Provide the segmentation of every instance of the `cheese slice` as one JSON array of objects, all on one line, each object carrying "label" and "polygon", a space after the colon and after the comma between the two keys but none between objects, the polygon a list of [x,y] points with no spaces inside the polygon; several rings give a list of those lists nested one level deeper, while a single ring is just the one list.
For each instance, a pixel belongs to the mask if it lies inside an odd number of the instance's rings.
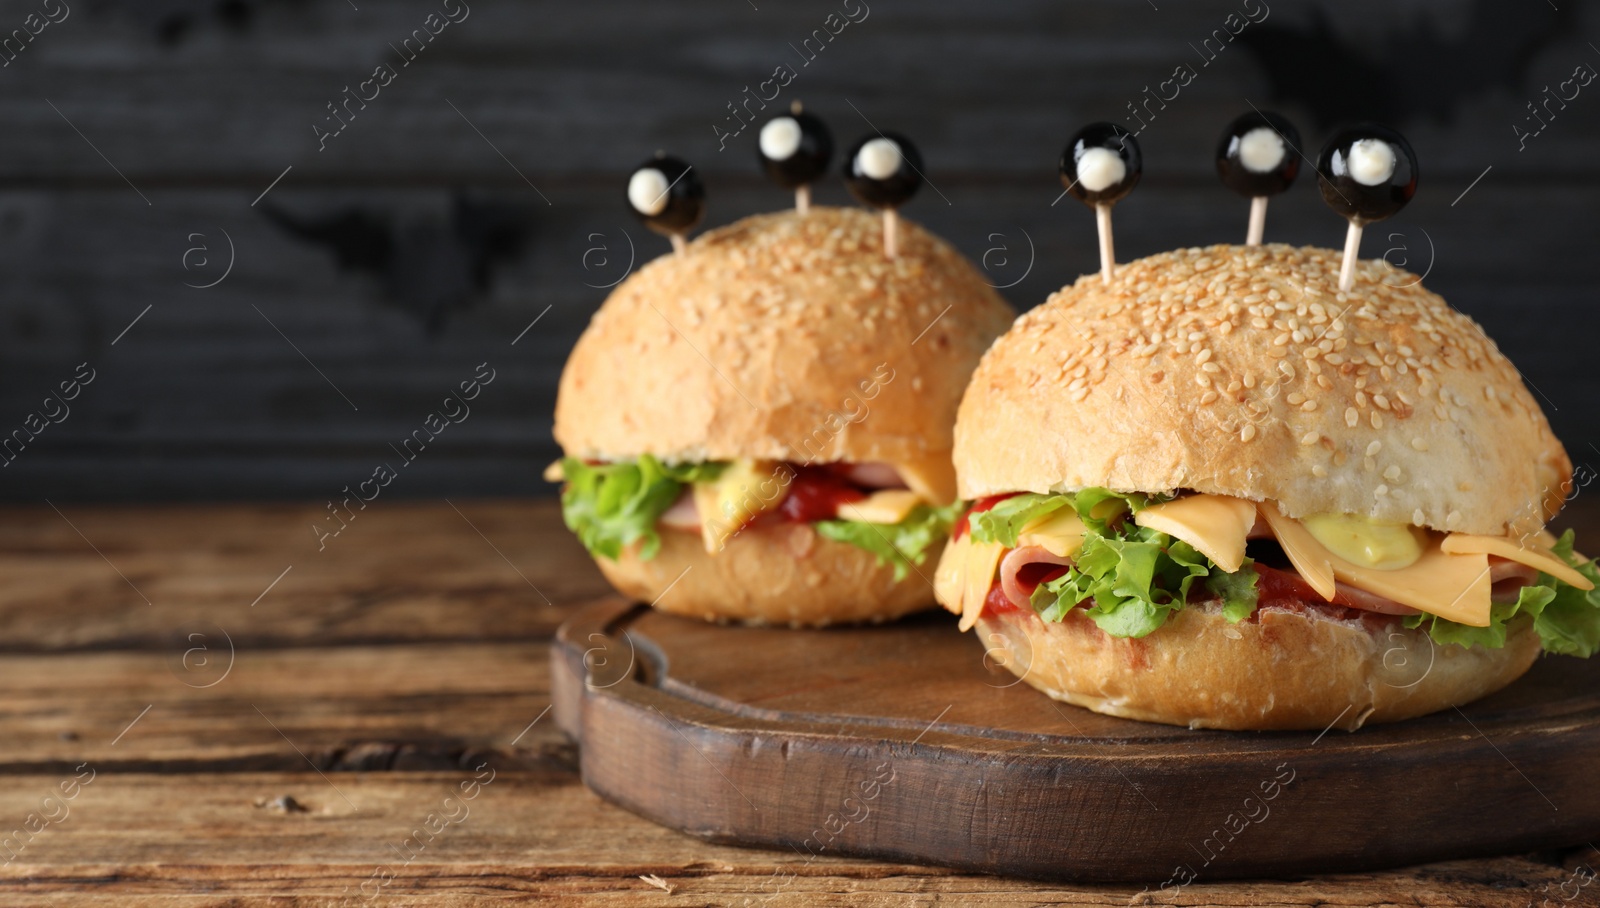
[{"label": "cheese slice", "polygon": [[706,551],[714,554],[755,517],[777,508],[787,495],[789,484],[794,475],[792,467],[771,461],[736,460],[723,469],[715,480],[693,483],[694,501],[701,520],[701,532]]},{"label": "cheese slice", "polygon": [[1453,554],[1442,551],[1438,544],[1429,543],[1416,563],[1398,570],[1380,570],[1351,563],[1326,550],[1299,522],[1286,517],[1269,501],[1259,507],[1297,572],[1320,594],[1331,601],[1336,593],[1336,580],[1430,614],[1466,625],[1481,627],[1489,625],[1491,587],[1486,554]]},{"label": "cheese slice", "polygon": [[1274,536],[1301,577],[1326,600],[1330,601],[1336,596],[1336,583],[1331,560],[1334,556],[1325,549],[1299,522],[1283,516],[1273,502],[1263,502],[1259,509],[1271,528]]},{"label": "cheese slice", "polygon": [[1018,540],[1019,547],[1037,545],[1059,557],[1072,558],[1082,549],[1086,533],[1086,529],[1076,511],[1069,506],[1035,519],[1021,529]]},{"label": "cheese slice", "polygon": [[958,540],[948,539],[936,568],[933,583],[936,601],[947,610],[961,615],[967,550],[972,538],[969,533]]},{"label": "cheese slice", "polygon": [[1484,627],[1490,623],[1491,603],[1490,574],[1486,554],[1448,554],[1435,545],[1429,547],[1415,564],[1401,570],[1379,570],[1352,565],[1335,558],[1334,568],[1337,578],[1358,588],[1383,596],[1410,607],[1469,626]]},{"label": "cheese slice", "polygon": [[1533,541],[1520,543],[1510,538],[1463,534],[1449,534],[1441,543],[1440,550],[1452,554],[1485,554],[1498,556],[1536,569],[1582,590],[1594,589],[1593,583],[1546,548]]},{"label": "cheese slice", "polygon": [[903,461],[892,463],[908,487],[927,501],[940,506],[948,505],[956,500],[956,478],[949,451],[945,451],[939,454],[915,460]]},{"label": "cheese slice", "polygon": [[543,472],[543,479],[547,482],[561,482],[565,480],[563,464],[562,460],[558,459],[547,466]]},{"label": "cheese slice", "polygon": [[923,496],[911,490],[880,490],[859,501],[847,503],[840,508],[840,516],[846,519],[875,524],[896,524],[902,521],[918,506],[924,502]]},{"label": "cheese slice", "polygon": [[958,626],[963,633],[974,626],[983,610],[985,601],[993,584],[996,573],[1005,550],[1004,546],[997,542],[983,543],[972,541],[968,535],[969,546],[963,571],[962,616]]},{"label": "cheese slice", "polygon": [[1241,569],[1245,556],[1247,535],[1257,519],[1257,509],[1253,502],[1222,495],[1196,494],[1149,506],[1132,516],[1135,523],[1167,534],[1188,543],[1225,571],[1231,573]]}]

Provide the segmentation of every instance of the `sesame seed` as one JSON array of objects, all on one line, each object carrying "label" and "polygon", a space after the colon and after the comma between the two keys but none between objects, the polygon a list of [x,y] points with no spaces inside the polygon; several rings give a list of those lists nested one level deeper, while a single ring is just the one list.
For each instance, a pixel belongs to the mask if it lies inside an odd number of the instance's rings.
[{"label": "sesame seed", "polygon": [[1412,448],[1417,451],[1422,452],[1428,451],[1429,446],[1425,440],[1420,437],[1413,437],[1410,443]]},{"label": "sesame seed", "polygon": [[1399,480],[1401,473],[1400,467],[1396,465],[1391,465],[1385,469],[1382,475],[1387,479],[1391,481],[1395,481]]},{"label": "sesame seed", "polygon": [[1367,447],[1364,454],[1368,457],[1372,457],[1381,451],[1383,445],[1381,440],[1373,440]]},{"label": "sesame seed", "polygon": [[1345,421],[1348,427],[1353,428],[1356,426],[1359,420],[1359,414],[1356,408],[1352,407],[1348,407],[1345,412]]},{"label": "sesame seed", "polygon": [[1248,442],[1255,438],[1257,434],[1257,430],[1255,424],[1246,424],[1241,431],[1240,437],[1242,442]]},{"label": "sesame seed", "polygon": [[1373,411],[1371,414],[1370,422],[1373,429],[1382,429],[1383,425],[1383,421],[1379,412]]},{"label": "sesame seed", "polygon": [[1312,474],[1319,478],[1324,478],[1329,474],[1325,466],[1321,464],[1317,464],[1312,467]]},{"label": "sesame seed", "polygon": [[1312,445],[1317,443],[1320,439],[1320,435],[1317,431],[1312,431],[1307,433],[1301,438],[1300,443],[1303,445]]}]

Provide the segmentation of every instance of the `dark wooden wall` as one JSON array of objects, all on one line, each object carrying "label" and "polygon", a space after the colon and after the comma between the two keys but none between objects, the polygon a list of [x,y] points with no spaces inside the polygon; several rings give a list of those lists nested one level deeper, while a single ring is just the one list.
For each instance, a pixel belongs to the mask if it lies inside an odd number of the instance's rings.
[{"label": "dark wooden wall", "polygon": [[[1600,70],[1600,16],[1575,1],[1349,2],[1110,0],[962,3],[945,0],[626,0],[588,3],[376,0],[4,0],[0,33],[66,15],[0,57],[0,155],[0,435],[18,429],[80,362],[95,370],[66,416],[0,469],[0,495],[11,499],[328,497],[371,474],[480,362],[496,371],[465,422],[453,426],[384,491],[393,496],[543,494],[554,384],[569,347],[626,263],[630,240],[642,261],[667,247],[632,221],[621,198],[627,170],[658,147],[701,167],[710,195],[710,224],[788,204],[754,169],[754,128],[719,144],[712,125],[730,130],[727,107],[785,63],[797,71],[775,106],[800,97],[847,142],[876,124],[918,141],[932,182],[906,211],[984,263],[1021,309],[1095,265],[1092,217],[1059,193],[1054,164],[1066,137],[1088,119],[1113,119],[1184,63],[1199,73],[1144,129],[1145,182],[1116,212],[1121,256],[1240,238],[1246,205],[1217,186],[1209,159],[1220,126],[1253,103],[1289,112],[1315,154],[1334,119],[1365,111],[1407,131],[1421,157],[1422,191],[1399,219],[1369,231],[1366,252],[1429,271],[1428,284],[1484,323],[1533,384],[1576,461],[1600,462],[1600,380],[1596,371],[1596,203],[1600,201],[1600,82],[1583,88],[1535,137],[1520,141],[1512,127],[1537,128],[1524,106],[1584,65]],[[1269,239],[1338,246],[1344,228],[1306,180],[1271,208]],[[312,124],[331,126],[325,107],[387,62],[398,72],[320,152]],[[1232,14],[1258,18],[1208,66],[1193,50]],[[806,66],[793,48],[833,15],[857,18]],[[409,64],[392,48],[436,16],[461,14]],[[823,203],[846,201],[836,180],[818,188]]]}]

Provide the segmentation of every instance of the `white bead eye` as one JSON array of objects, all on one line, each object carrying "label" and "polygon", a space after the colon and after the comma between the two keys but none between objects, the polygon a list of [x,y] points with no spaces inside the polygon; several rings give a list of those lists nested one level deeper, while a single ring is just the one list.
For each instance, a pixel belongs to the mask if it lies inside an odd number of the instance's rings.
[{"label": "white bead eye", "polygon": [[1087,192],[1101,192],[1122,182],[1127,175],[1127,167],[1121,157],[1109,149],[1098,147],[1093,147],[1085,150],[1076,163],[1076,174],[1078,182]]},{"label": "white bead eye", "polygon": [[1394,174],[1396,166],[1396,156],[1393,148],[1381,139],[1365,138],[1353,143],[1349,150],[1347,170],[1351,177],[1359,183],[1368,186],[1377,186],[1387,183]]},{"label": "white bead eye", "polygon": [[635,171],[630,178],[627,193],[630,204],[640,214],[646,216],[657,216],[667,207],[669,182],[661,171],[654,168],[646,167]]},{"label": "white bead eye", "polygon": [[1269,173],[1277,169],[1284,161],[1287,151],[1283,138],[1271,128],[1261,127],[1247,132],[1240,140],[1238,158],[1245,168],[1254,173]]},{"label": "white bead eye", "polygon": [[793,117],[779,117],[768,122],[761,129],[758,140],[761,154],[773,161],[785,161],[792,157],[801,145],[802,133],[800,124]]},{"label": "white bead eye", "polygon": [[875,180],[885,180],[896,174],[902,166],[903,156],[899,145],[891,139],[879,137],[868,141],[861,148],[856,156],[857,169],[862,175]]}]

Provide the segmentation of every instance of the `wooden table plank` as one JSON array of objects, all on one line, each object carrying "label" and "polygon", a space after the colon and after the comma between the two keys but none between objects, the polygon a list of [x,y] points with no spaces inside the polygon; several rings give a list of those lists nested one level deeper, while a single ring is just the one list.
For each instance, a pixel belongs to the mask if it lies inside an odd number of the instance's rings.
[{"label": "wooden table plank", "polygon": [[[643,822],[587,792],[569,772],[508,772],[481,761],[457,771],[418,773],[248,773],[179,775],[100,772],[77,792],[60,821],[49,825],[0,869],[0,900],[89,892],[104,897],[167,897],[201,888],[216,898],[291,894],[363,902],[365,894],[426,895],[434,904],[469,904],[478,897],[552,896],[612,904],[739,904],[746,898],[775,905],[828,904],[904,905],[943,901],[1007,904],[1140,905],[1391,904],[1400,899],[1428,905],[1526,905],[1546,883],[1554,889],[1598,857],[1585,852],[1446,863],[1387,873],[1345,875],[1291,883],[1196,884],[1176,893],[1148,893],[1130,886],[1056,886],[970,875],[911,865],[750,850],[708,844]],[[62,780],[56,774],[12,777],[0,793],[0,817],[23,818]],[[654,873],[678,889],[675,902],[637,878]],[[459,802],[460,784],[482,777],[474,798]],[[306,808],[286,811],[271,805],[285,794]],[[372,874],[391,867],[396,878],[379,887]],[[421,832],[433,813],[438,834]]]},{"label": "wooden table plank", "polygon": [[222,629],[241,648],[290,645],[331,646],[363,641],[547,639],[566,613],[558,605],[592,598],[609,591],[585,553],[560,523],[555,501],[394,503],[378,499],[319,553],[312,522],[338,527],[321,505],[87,507],[63,505],[59,515],[49,506],[7,508],[0,531],[0,652],[122,648],[182,652],[186,629],[196,625]]},{"label": "wooden table plank", "polygon": [[305,769],[307,760],[321,770],[446,768],[476,753],[493,753],[509,766],[547,765],[542,754],[555,752],[558,766],[572,769],[570,749],[549,721],[523,733],[550,702],[549,648],[543,641],[495,644],[431,644],[237,651],[230,670],[226,648],[209,654],[210,665],[198,665],[201,654],[193,654],[187,671],[179,654],[136,652],[12,655],[0,660],[0,773],[58,771],[85,759],[95,765],[167,772]]},{"label": "wooden table plank", "polygon": [[[496,774],[465,820],[438,835],[381,893],[407,904],[467,905],[486,900],[648,904],[899,905],[933,903],[1121,905],[1507,905],[1593,903],[1594,886],[1579,887],[1600,858],[1588,848],[1300,881],[1196,885],[1160,894],[1113,886],[1060,887],[902,864],[740,849],[707,843],[656,826],[599,800],[577,778],[573,749],[548,716],[527,728],[549,702],[547,635],[574,602],[604,589],[593,569],[560,527],[552,503],[456,502],[477,531],[447,504],[394,503],[370,508],[321,554],[305,528],[317,508],[297,505],[62,509],[94,547],[49,507],[10,509],[0,524],[0,707],[0,848],[38,811],[59,815],[11,859],[0,849],[0,903],[165,905],[181,897],[195,904],[367,904],[360,887],[452,790],[486,763]],[[209,688],[223,662],[184,670],[169,629],[195,619],[226,630],[236,646],[231,671]],[[95,775],[63,809],[43,804],[60,785],[91,769]],[[1600,512],[1581,495],[1569,521],[1592,539]],[[249,605],[288,562],[296,567],[254,606]],[[657,874],[676,890],[671,896],[637,878]],[[305,812],[272,806],[290,796]]]}]

